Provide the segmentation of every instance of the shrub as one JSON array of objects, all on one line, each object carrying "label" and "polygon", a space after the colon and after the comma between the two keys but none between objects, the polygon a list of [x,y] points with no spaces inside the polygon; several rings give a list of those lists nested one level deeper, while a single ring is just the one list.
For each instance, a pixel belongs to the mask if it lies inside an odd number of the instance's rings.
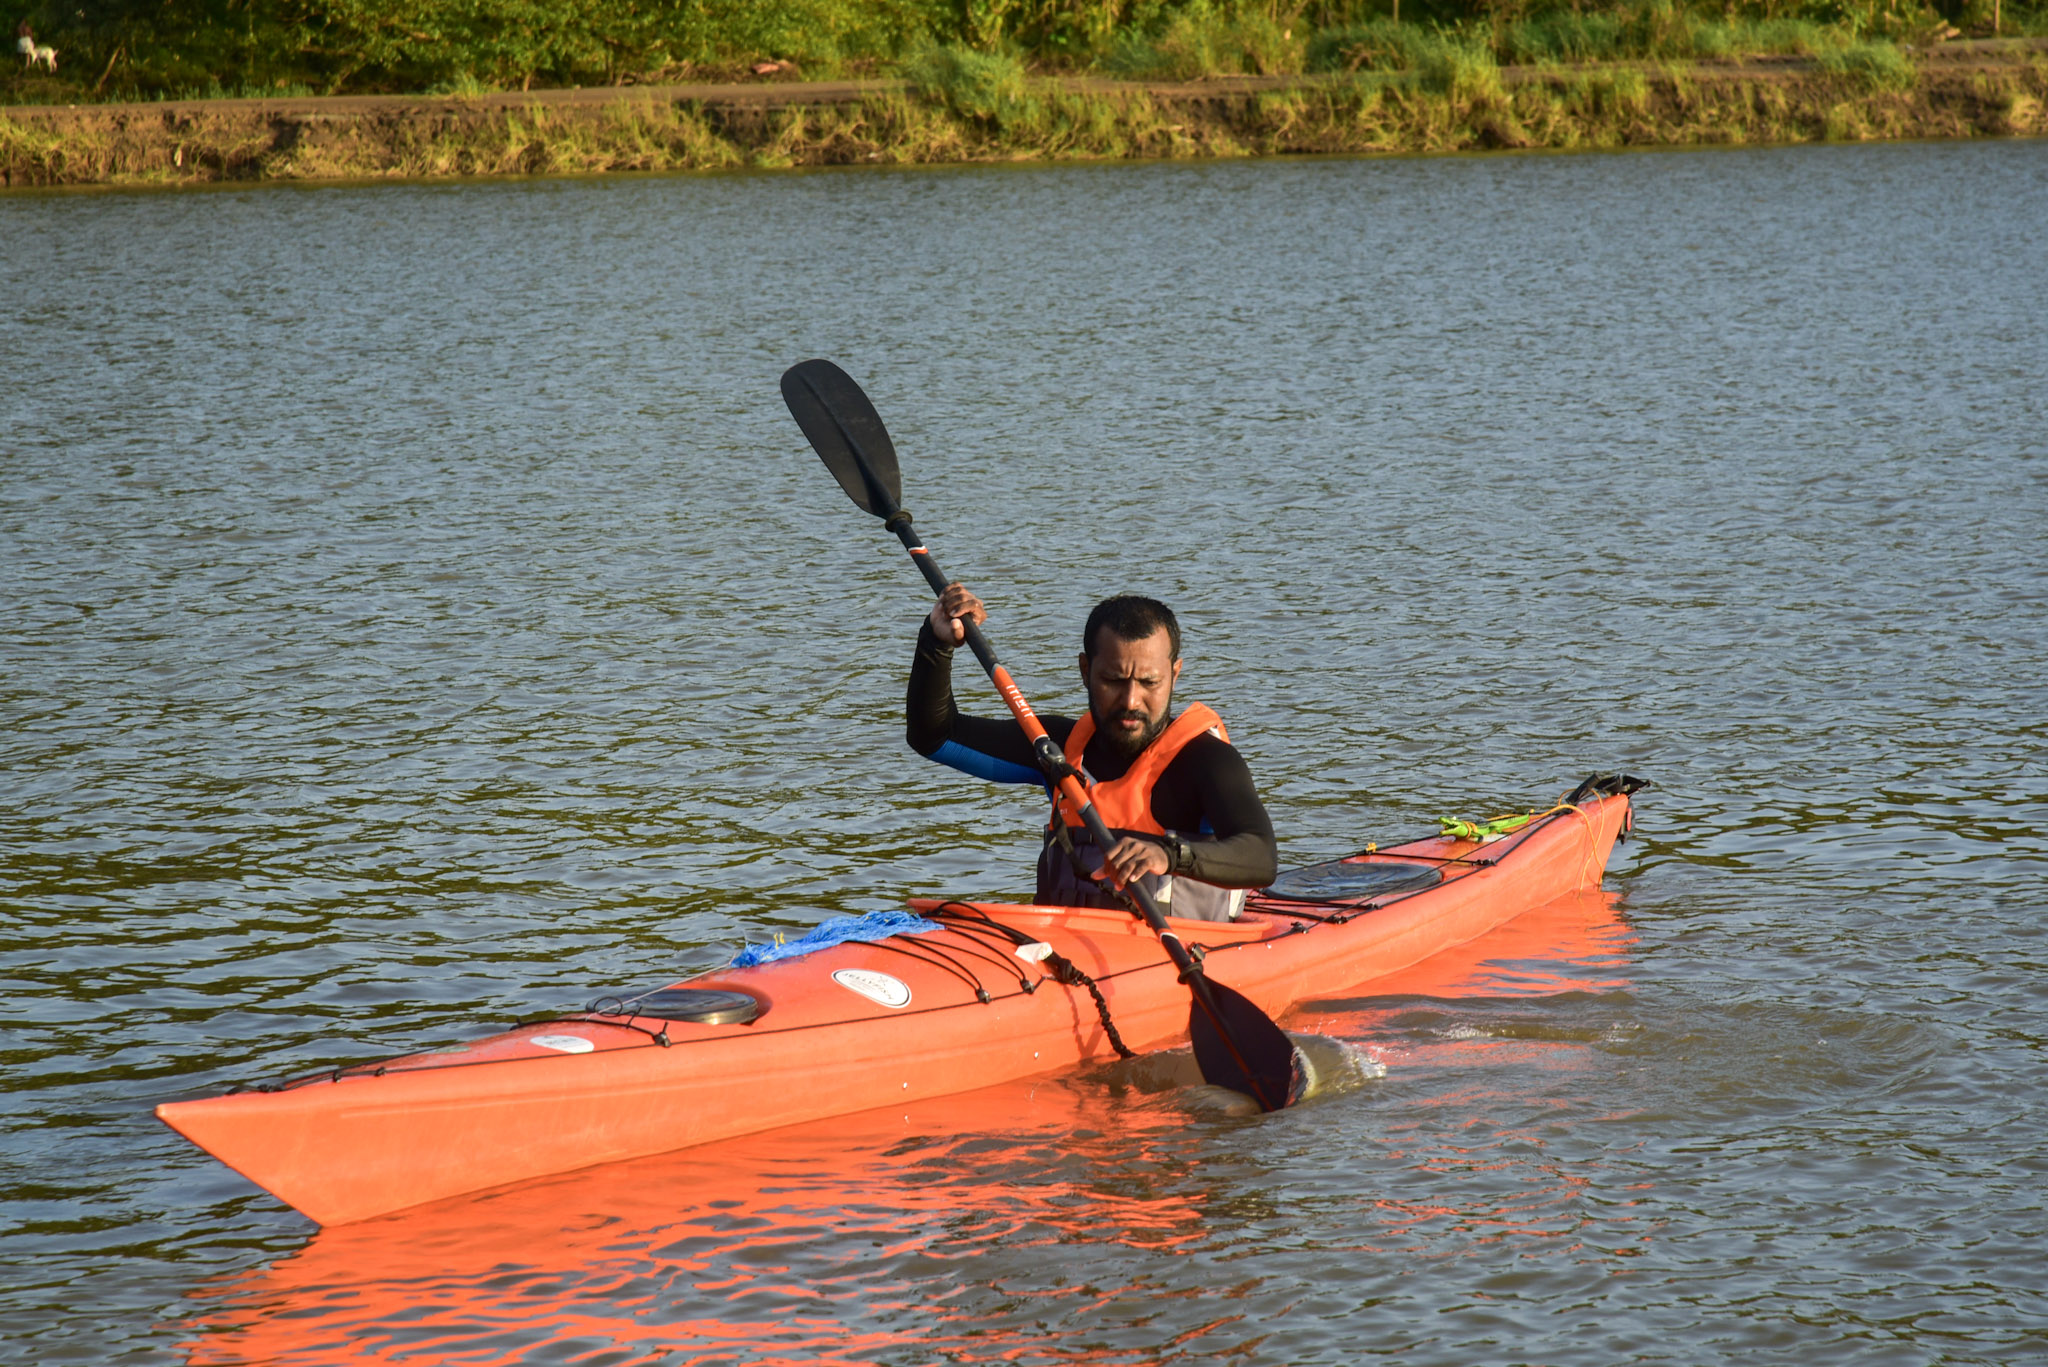
[{"label": "shrub", "polygon": [[1303,70],[1303,45],[1291,26],[1265,11],[1239,13],[1207,0],[1193,0],[1183,8],[1166,13],[1154,28],[1136,23],[1112,44],[1101,63],[1103,68],[1126,78],[1186,81],[1219,74],[1278,74]]},{"label": "shrub", "polygon": [[1306,63],[1308,70],[1325,72],[1404,71],[1415,69],[1427,55],[1443,43],[1439,35],[1410,24],[1397,24],[1387,20],[1376,20],[1322,31],[1308,45]]},{"label": "shrub", "polygon": [[1415,68],[1417,83],[1425,89],[1463,102],[1500,97],[1503,93],[1499,69],[1490,50],[1481,45],[1445,39],[1425,53]]},{"label": "shrub", "polygon": [[1513,24],[1505,31],[1500,57],[1514,63],[1556,62],[1565,63],[1610,60],[1622,55],[1623,21],[1618,15],[1595,13],[1559,13]]},{"label": "shrub", "polygon": [[904,63],[904,76],[916,93],[964,118],[997,128],[1036,117],[1036,110],[1021,61],[1012,52],[982,52],[961,45],[932,45],[914,52]]}]

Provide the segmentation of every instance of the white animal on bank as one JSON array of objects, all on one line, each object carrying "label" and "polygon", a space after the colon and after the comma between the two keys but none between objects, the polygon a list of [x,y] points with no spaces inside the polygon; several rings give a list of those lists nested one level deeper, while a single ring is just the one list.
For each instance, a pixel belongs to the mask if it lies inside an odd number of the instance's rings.
[{"label": "white animal on bank", "polygon": [[42,62],[53,75],[56,70],[58,51],[53,47],[38,45],[32,37],[24,36],[18,39],[17,48],[24,58],[26,68],[32,68],[38,62]]}]

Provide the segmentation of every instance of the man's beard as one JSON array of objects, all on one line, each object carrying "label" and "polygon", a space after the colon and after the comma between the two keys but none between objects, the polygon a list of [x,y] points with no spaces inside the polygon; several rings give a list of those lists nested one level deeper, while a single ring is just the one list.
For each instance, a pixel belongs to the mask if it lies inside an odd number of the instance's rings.
[{"label": "man's beard", "polygon": [[[1135,758],[1166,728],[1170,717],[1170,704],[1156,719],[1138,711],[1128,710],[1114,714],[1106,720],[1099,715],[1095,717],[1097,730],[1113,753],[1127,760]],[[1127,733],[1115,724],[1126,719],[1136,719],[1143,723],[1142,729],[1135,733]]]}]

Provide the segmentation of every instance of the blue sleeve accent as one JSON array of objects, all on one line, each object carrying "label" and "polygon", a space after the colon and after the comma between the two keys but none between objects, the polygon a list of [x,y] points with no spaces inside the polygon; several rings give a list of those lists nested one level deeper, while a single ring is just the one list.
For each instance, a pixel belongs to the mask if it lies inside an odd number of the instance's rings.
[{"label": "blue sleeve accent", "polygon": [[928,757],[934,761],[968,774],[991,782],[1043,784],[1043,778],[1037,768],[995,758],[948,739]]}]

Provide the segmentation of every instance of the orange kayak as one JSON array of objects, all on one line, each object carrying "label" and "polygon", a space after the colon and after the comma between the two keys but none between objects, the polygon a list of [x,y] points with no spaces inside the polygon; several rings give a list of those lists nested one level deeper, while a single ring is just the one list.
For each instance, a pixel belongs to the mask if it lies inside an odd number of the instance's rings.
[{"label": "orange kayak", "polygon": [[[1151,929],[1125,911],[917,899],[910,904],[926,927],[876,940],[851,940],[749,967],[729,967],[647,994],[445,1049],[333,1070],[255,1090],[158,1106],[156,1115],[195,1144],[321,1224],[337,1224],[547,1175],[1114,1059],[1118,1041],[1139,1053],[1185,1040],[1189,997]],[[1367,983],[1485,934],[1524,911],[1598,884],[1613,843],[1628,829],[1633,780],[1590,781],[1555,810],[1506,835],[1425,838],[1284,875],[1234,922],[1174,921],[1185,944],[1199,947],[1207,972],[1277,1018],[1295,1003]]]}]

